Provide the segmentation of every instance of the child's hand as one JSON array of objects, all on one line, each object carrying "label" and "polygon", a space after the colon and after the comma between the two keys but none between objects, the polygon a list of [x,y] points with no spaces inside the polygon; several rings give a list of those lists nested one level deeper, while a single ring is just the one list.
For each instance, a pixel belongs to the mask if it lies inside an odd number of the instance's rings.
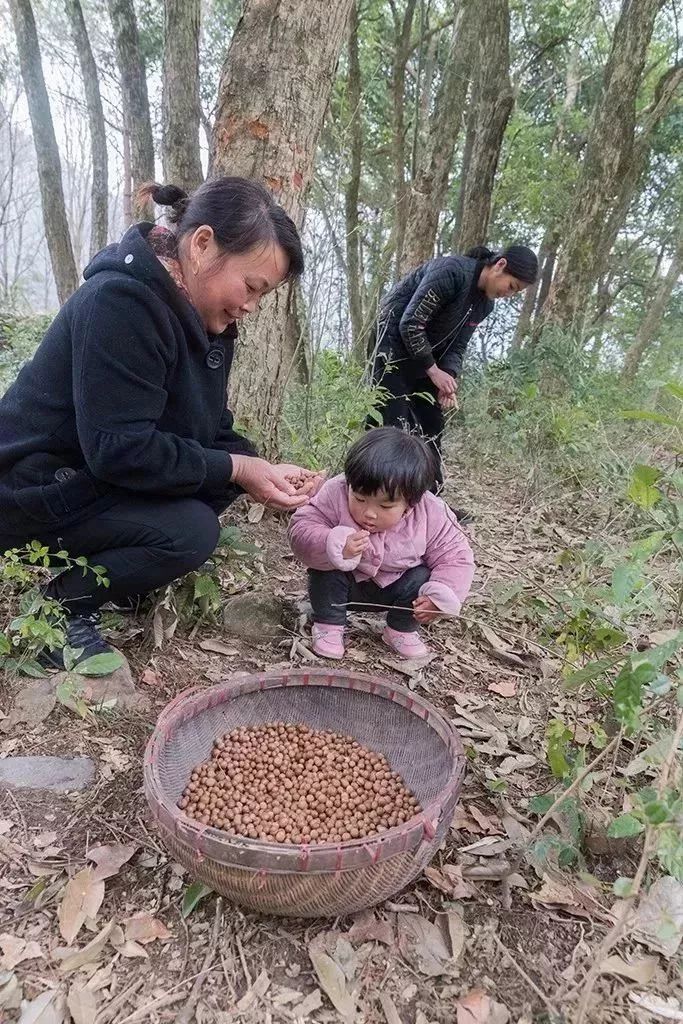
[{"label": "child's hand", "polygon": [[426,596],[420,596],[413,601],[413,614],[418,623],[425,624],[432,622],[441,615],[440,611],[430,598]]},{"label": "child's hand", "polygon": [[345,559],[353,559],[359,556],[367,547],[369,543],[369,531],[361,530],[350,535],[347,540],[341,553]]}]

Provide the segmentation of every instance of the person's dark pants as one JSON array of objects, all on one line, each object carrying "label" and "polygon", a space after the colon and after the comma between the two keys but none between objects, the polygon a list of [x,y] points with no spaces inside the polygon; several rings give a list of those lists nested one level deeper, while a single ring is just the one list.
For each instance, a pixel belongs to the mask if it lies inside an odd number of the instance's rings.
[{"label": "person's dark pants", "polygon": [[371,610],[362,605],[393,606],[387,613],[387,625],[400,632],[414,632],[419,626],[411,611],[393,609],[394,605],[411,608],[414,600],[418,597],[420,588],[429,580],[431,573],[426,565],[421,564],[408,570],[393,583],[383,588],[371,580],[356,583],[353,574],[338,570],[323,571],[308,569],[309,598],[313,609],[313,619],[316,623],[346,625],[348,603],[361,605],[354,610],[361,612]]},{"label": "person's dark pants", "polygon": [[[387,369],[383,360],[377,359],[373,374],[373,383],[388,392],[387,399],[379,409],[385,426],[395,426],[407,432],[419,434],[430,446],[436,454],[438,467],[436,485],[439,490],[443,483],[442,452],[442,438],[445,427],[444,413],[438,401],[438,391],[429,378],[407,380],[398,369]],[[365,427],[370,428],[377,425],[368,421]]]},{"label": "person's dark pants", "polygon": [[88,615],[109,601],[121,603],[132,597],[164,586],[202,565],[215,549],[219,534],[218,514],[240,493],[236,492],[219,500],[202,501],[196,498],[151,498],[132,495],[90,518],[72,525],[54,529],[33,528],[25,534],[0,533],[0,552],[13,548],[20,548],[35,538],[54,552],[65,550],[72,558],[86,556],[90,564],[103,566],[110,586],[98,585],[94,573],[79,566],[68,569],[57,576],[45,587],[47,596],[61,601],[71,614]]}]

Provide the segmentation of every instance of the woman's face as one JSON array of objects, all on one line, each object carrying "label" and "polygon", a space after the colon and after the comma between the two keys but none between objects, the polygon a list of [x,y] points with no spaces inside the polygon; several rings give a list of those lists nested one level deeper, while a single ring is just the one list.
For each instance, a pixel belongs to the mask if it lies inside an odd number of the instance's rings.
[{"label": "woman's face", "polygon": [[266,242],[242,253],[224,255],[218,246],[212,228],[203,226],[196,230],[188,241],[181,245],[181,264],[186,285],[192,301],[209,333],[220,334],[230,325],[256,310],[262,298],[285,280],[289,267],[289,259],[277,242]]},{"label": "woman's face", "polygon": [[480,280],[482,289],[489,299],[509,298],[522,291],[528,287],[528,282],[521,281],[507,271],[507,261],[502,257],[495,264],[485,267]]}]

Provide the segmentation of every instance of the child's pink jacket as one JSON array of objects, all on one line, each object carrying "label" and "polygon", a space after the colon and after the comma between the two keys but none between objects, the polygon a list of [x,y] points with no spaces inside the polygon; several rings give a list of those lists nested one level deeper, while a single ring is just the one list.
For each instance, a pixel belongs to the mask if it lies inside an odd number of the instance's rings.
[{"label": "child's pink jacket", "polygon": [[457,614],[470,590],[474,572],[473,552],[455,517],[443,500],[428,492],[393,529],[369,535],[369,544],[361,556],[346,560],[341,553],[348,537],[360,529],[351,516],[348,504],[348,486],[342,474],[326,482],[309,503],[296,511],[290,523],[289,538],[293,552],[309,568],[326,571],[335,569],[353,573],[355,579],[359,582],[371,579],[380,587],[386,587],[409,569],[423,563],[432,571],[431,579],[420,588],[420,595],[428,596],[441,611]]}]

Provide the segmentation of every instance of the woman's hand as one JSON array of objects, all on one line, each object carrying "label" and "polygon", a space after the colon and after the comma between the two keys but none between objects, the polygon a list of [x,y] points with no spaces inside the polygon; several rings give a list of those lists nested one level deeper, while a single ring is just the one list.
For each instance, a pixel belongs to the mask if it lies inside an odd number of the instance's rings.
[{"label": "woman's hand", "polygon": [[232,455],[233,472],[231,479],[259,503],[281,509],[296,509],[306,504],[322,483],[322,476],[293,465],[272,465],[263,459],[241,455]]},{"label": "woman's hand", "polygon": [[426,596],[420,596],[413,601],[413,614],[418,623],[423,624],[430,623],[440,616],[440,611],[430,598]]},{"label": "woman's hand", "polygon": [[455,395],[456,387],[456,381],[451,375],[434,365],[427,370],[427,374],[439,393],[439,400],[443,396],[451,396]]},{"label": "woman's hand", "polygon": [[443,393],[439,393],[438,399],[441,409],[445,411],[449,409],[453,409],[457,410],[459,406],[457,395],[453,394],[449,396]]}]

